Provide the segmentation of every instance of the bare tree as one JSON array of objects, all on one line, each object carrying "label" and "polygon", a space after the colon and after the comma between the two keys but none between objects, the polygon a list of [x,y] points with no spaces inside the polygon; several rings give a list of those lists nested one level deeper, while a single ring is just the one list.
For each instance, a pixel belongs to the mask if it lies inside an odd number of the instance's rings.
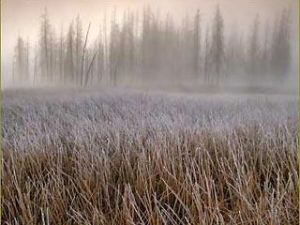
[{"label": "bare tree", "polygon": [[59,65],[59,75],[60,79],[58,80],[63,81],[64,79],[64,51],[65,53],[64,49],[65,47],[64,45],[63,26],[61,26],[61,29],[59,41],[59,57],[58,61]]},{"label": "bare tree", "polygon": [[267,75],[269,74],[270,66],[270,48],[269,41],[270,43],[270,38],[269,34],[270,30],[268,21],[267,20],[265,26],[264,41],[262,51],[262,53],[260,63],[260,70],[263,75]]},{"label": "bare tree", "polygon": [[22,37],[19,36],[17,42],[15,49],[15,52],[13,64],[13,80],[14,82],[18,82],[22,84],[27,81],[29,81],[29,41],[25,42]]},{"label": "bare tree", "polygon": [[119,26],[116,22],[116,10],[114,9],[111,22],[110,44],[109,55],[109,64],[110,70],[109,68],[111,83],[112,81],[113,86],[116,86],[117,84],[118,76],[120,61],[120,30]]},{"label": "bare tree", "polygon": [[211,53],[210,52],[211,59],[211,65],[212,73],[214,77],[214,82],[219,83],[223,71],[224,65],[224,33],[223,35],[224,29],[223,19],[222,17],[219,6],[217,6],[215,12],[215,14],[212,27],[212,34]]},{"label": "bare tree", "polygon": [[103,65],[104,63],[103,71],[103,75],[108,76],[109,72],[108,59],[109,52],[107,40],[107,15],[106,11],[104,12],[103,25],[104,26],[103,31],[104,33],[103,34],[104,38],[103,36],[104,41],[103,46],[104,44],[103,48],[104,52],[103,55],[104,53],[103,62],[104,60]]},{"label": "bare tree", "polygon": [[257,77],[259,74],[260,53],[259,38],[259,24],[260,26],[259,20],[259,16],[257,15],[253,23],[252,31],[249,43],[250,43],[249,49],[248,52],[248,72],[252,77],[253,75],[252,80],[255,79],[257,79]]},{"label": "bare tree", "polygon": [[25,57],[25,74],[27,82],[30,80],[30,62],[29,57],[30,57],[29,53],[30,49],[29,40],[27,37],[25,52],[26,56]]},{"label": "bare tree", "polygon": [[290,46],[290,13],[288,10],[284,9],[282,12],[280,17],[276,22],[274,26],[273,39],[271,57],[271,63],[272,73],[280,80],[282,80],[288,72],[290,68],[291,59]]},{"label": "bare tree", "polygon": [[74,82],[74,33],[73,22],[72,22],[69,27],[69,30],[67,36],[67,48],[65,62],[65,75],[67,76],[66,79],[70,81]]},{"label": "bare tree", "polygon": [[46,79],[49,79],[50,75],[50,53],[49,55],[50,47],[50,38],[51,26],[49,20],[47,9],[45,9],[44,13],[42,16],[41,26],[40,31],[41,35],[40,36],[40,63],[42,76],[46,77]]},{"label": "bare tree", "polygon": [[209,75],[210,69],[209,71],[210,63],[210,51],[209,34],[209,27],[206,28],[205,41],[205,51],[204,66],[204,70],[205,82],[208,83],[210,82],[210,73]]},{"label": "bare tree", "polygon": [[105,72],[105,47],[103,41],[103,37],[101,27],[100,29],[96,46],[98,52],[97,57],[97,63],[96,65],[97,69],[96,73],[97,77],[97,82],[102,82],[103,77]]},{"label": "bare tree", "polygon": [[82,27],[82,23],[80,18],[79,15],[78,15],[76,19],[76,26],[75,49],[75,60],[76,64],[75,69],[75,82],[78,83],[80,79],[80,74],[82,71],[80,61],[81,57],[82,59],[83,49],[83,40]]},{"label": "bare tree", "polygon": [[194,63],[193,70],[194,68],[194,73],[196,76],[197,77],[199,76],[200,66],[200,60],[201,42],[201,37],[200,20],[200,11],[198,8],[194,21],[194,48],[193,55]]},{"label": "bare tree", "polygon": [[90,22],[86,33],[86,34],[84,43],[82,52],[81,63],[81,71],[80,75],[81,73],[80,84],[83,85],[84,83],[83,84],[84,80],[84,69],[85,57],[87,45],[89,33],[90,31],[91,24]]}]

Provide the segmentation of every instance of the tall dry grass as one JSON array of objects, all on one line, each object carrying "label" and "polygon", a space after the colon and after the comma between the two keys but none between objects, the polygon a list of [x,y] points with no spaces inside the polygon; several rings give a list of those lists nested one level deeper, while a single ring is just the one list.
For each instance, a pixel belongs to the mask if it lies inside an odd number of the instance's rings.
[{"label": "tall dry grass", "polygon": [[4,171],[2,184],[2,224],[103,224],[107,225],[152,224],[273,224],[299,224],[299,199],[297,147],[297,127],[296,101],[286,99],[238,98],[200,97],[179,97],[115,93],[117,94],[80,95],[76,97],[62,96],[59,101],[56,97],[10,96],[4,99],[4,125],[2,129],[4,158]]}]

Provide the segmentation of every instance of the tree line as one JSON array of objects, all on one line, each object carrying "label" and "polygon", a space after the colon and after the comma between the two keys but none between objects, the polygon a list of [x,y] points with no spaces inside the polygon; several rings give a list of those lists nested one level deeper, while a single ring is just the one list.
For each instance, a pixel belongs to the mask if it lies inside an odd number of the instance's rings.
[{"label": "tree line", "polygon": [[125,81],[134,81],[139,80],[144,82],[162,79],[181,79],[198,80],[210,84],[219,84],[234,75],[247,75],[249,79],[257,81],[272,78],[280,81],[284,80],[289,71],[291,64],[291,49],[290,42],[291,23],[290,12],[284,8],[279,16],[275,18],[273,25],[266,22],[263,26],[258,15],[254,19],[253,24],[246,37],[242,35],[238,28],[225,37],[223,14],[217,5],[212,20],[204,24],[201,19],[201,13],[198,9],[192,17],[186,16],[179,26],[168,13],[163,19],[149,8],[145,8],[141,14],[131,11],[123,12],[121,23],[117,19],[117,13],[114,9],[108,17],[105,12],[96,40],[90,41],[91,22],[85,29],[79,16],[71,22],[66,30],[62,26],[58,33],[51,23],[46,9],[41,18],[39,40],[33,47],[20,36],[18,37],[13,62],[13,77],[16,82],[25,82],[29,80],[36,82],[47,82],[72,84],[80,86],[86,86],[104,83],[116,86],[121,84]]}]

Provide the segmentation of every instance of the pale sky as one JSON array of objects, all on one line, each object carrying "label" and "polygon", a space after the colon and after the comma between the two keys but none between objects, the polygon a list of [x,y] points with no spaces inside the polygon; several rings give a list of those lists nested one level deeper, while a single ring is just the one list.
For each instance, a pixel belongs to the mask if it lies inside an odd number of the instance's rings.
[{"label": "pale sky", "polygon": [[[2,69],[4,76],[4,82],[11,72],[11,62],[16,41],[19,34],[26,39],[27,37],[33,46],[39,36],[39,27],[40,17],[46,6],[49,13],[51,23],[55,26],[57,31],[60,29],[61,24],[67,24],[79,14],[83,21],[84,28],[90,21],[92,24],[92,31],[94,27],[94,32],[98,32],[99,25],[103,19],[103,12],[107,10],[108,14],[115,6],[118,11],[129,9],[141,9],[145,6],[151,6],[151,8],[160,10],[161,17],[168,12],[173,15],[174,19],[180,19],[187,14],[193,16],[198,8],[200,8],[202,20],[211,20],[215,6],[219,4],[223,14],[225,22],[225,29],[229,30],[232,24],[248,28],[251,24],[255,16],[259,14],[263,24],[265,19],[272,21],[273,17],[280,12],[283,7],[290,7],[293,12],[294,21],[296,21],[298,4],[298,0],[2,0]],[[297,40],[296,31],[293,39]]]}]

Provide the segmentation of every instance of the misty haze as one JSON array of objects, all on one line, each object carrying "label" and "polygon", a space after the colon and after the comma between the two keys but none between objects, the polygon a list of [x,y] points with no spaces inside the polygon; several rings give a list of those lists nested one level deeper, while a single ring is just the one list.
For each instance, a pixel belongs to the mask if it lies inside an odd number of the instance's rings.
[{"label": "misty haze", "polygon": [[293,224],[299,224],[299,160],[297,156],[297,99],[298,39],[297,2],[273,0],[213,0],[162,1],[113,0],[109,1],[85,0],[61,1],[3,0],[2,86],[3,91],[2,142],[3,156],[2,209],[1,219],[3,224],[101,224],[106,225],[159,224]]},{"label": "misty haze", "polygon": [[[218,87],[223,86],[262,87],[271,88],[274,84],[276,88],[296,89],[296,32],[295,17],[292,4],[277,10],[270,16],[254,14],[248,20],[247,26],[238,18],[233,22],[226,23],[226,14],[222,10],[222,5],[217,4],[213,6],[210,14],[201,12],[201,4],[195,4],[194,9],[175,16],[166,9],[161,9],[156,6],[152,8],[150,4],[139,8],[122,8],[118,10],[117,5],[113,7],[99,10],[99,21],[84,21],[84,27],[79,11],[70,22],[52,23],[51,18],[56,16],[49,13],[45,3],[45,7],[36,18],[36,34],[30,39],[19,32],[14,38],[15,42],[13,50],[6,47],[7,51],[12,51],[11,60],[5,59],[4,72],[4,87],[25,86],[42,86],[46,84],[52,86],[73,86],[82,87],[93,86],[116,87],[128,86],[135,87],[146,86],[155,87],[159,84],[162,88],[173,87],[183,87],[187,89],[200,90],[208,86]],[[10,54],[3,52],[4,58]]]}]

